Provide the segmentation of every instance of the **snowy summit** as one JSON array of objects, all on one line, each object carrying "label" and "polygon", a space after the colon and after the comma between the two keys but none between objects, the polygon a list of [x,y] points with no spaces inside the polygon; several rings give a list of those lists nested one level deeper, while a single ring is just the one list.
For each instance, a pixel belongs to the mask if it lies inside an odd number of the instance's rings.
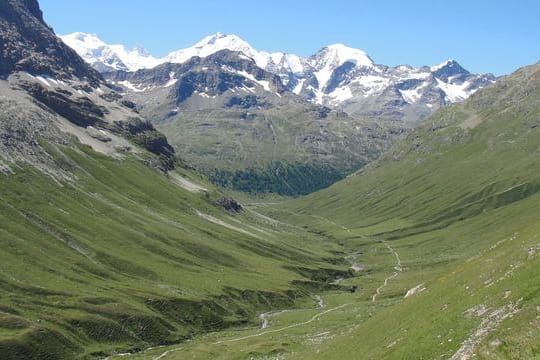
[{"label": "snowy summit", "polygon": [[143,49],[139,47],[129,50],[122,45],[110,45],[99,39],[97,35],[78,32],[70,34],[60,37],[64,42],[73,49],[87,62],[99,71],[102,72],[114,70],[133,71],[144,68],[152,68],[162,63]]},{"label": "snowy summit", "polygon": [[[376,64],[366,52],[340,43],[329,45],[321,49],[312,56],[306,57],[280,52],[271,53],[257,50],[237,35],[218,33],[205,37],[193,46],[174,51],[162,58],[157,58],[138,48],[130,50],[121,45],[108,45],[93,34],[75,33],[60,37],[71,47],[78,52],[80,56],[100,72],[107,72],[116,70],[131,71],[151,68],[164,63],[184,63],[195,56],[204,58],[223,50],[234,51],[246,59],[253,60],[258,67],[279,76],[287,90],[303,97],[312,102],[327,106],[338,106],[356,108],[355,104],[359,104],[370,99],[376,99],[374,112],[384,109],[390,113],[396,111],[400,114],[408,107],[415,107],[414,116],[426,116],[444,104],[463,101],[480,88],[492,82],[494,77],[488,74],[471,74],[454,60],[447,60],[435,66],[415,68],[407,65],[392,67]],[[368,116],[371,110],[365,107]]]}]

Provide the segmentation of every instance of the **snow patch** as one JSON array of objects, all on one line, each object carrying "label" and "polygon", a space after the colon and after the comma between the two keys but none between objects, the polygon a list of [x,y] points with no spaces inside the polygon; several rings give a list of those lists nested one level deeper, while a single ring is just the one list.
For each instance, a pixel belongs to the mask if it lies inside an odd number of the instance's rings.
[{"label": "snow patch", "polygon": [[295,87],[294,86],[293,93],[294,93],[298,95],[300,94],[304,84],[306,80],[305,79],[301,79]]},{"label": "snow patch", "polygon": [[175,78],[175,72],[170,72],[169,75],[169,81],[163,86],[166,87],[170,87],[177,83],[179,79]]},{"label": "snow patch", "polygon": [[417,88],[418,89],[408,90],[399,90],[399,91],[404,99],[404,100],[410,104],[414,104],[415,103],[421,98],[421,94],[419,93],[419,89]]},{"label": "snow patch", "polygon": [[447,100],[453,103],[462,101],[466,99],[477,90],[467,90],[470,85],[468,81],[463,82],[462,84],[458,84],[446,83],[436,77],[437,85],[446,95]]},{"label": "snow patch", "polygon": [[137,86],[126,80],[124,81],[119,81],[118,84],[132,91],[137,92],[142,92],[148,89],[149,88],[143,88],[141,89],[137,87]]},{"label": "snow patch", "polygon": [[340,103],[345,101],[353,97],[353,94],[350,88],[351,87],[346,86],[344,87],[338,88],[328,95],[335,101],[335,102]]},{"label": "snow patch", "polygon": [[271,91],[269,83],[269,81],[263,80],[258,80],[252,75],[244,71],[234,71],[238,74],[258,84],[263,87],[266,91]]},{"label": "snow patch", "polygon": [[391,79],[376,75],[364,75],[350,82],[350,86],[360,86],[363,91],[363,97],[367,97],[377,93],[379,93],[391,83]]},{"label": "snow patch", "polygon": [[44,78],[46,77],[40,76],[35,76],[35,78],[48,87],[52,86],[51,85],[48,80],[48,79]]}]

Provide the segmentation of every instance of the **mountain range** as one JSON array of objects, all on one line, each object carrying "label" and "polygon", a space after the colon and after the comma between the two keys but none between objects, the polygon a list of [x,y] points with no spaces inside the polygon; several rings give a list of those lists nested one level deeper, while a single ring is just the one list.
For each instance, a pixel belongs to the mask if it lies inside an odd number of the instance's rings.
[{"label": "mountain range", "polygon": [[[464,102],[447,106],[413,127],[396,133],[402,120],[358,117],[311,102],[287,90],[280,76],[264,69],[243,53],[226,49],[179,64],[163,63],[153,68],[100,74],[55,36],[44,20],[37,0],[5,0],[0,2],[0,287],[0,356],[3,360],[120,359],[450,359],[539,359],[540,349],[540,63],[524,67],[475,92]],[[365,166],[328,188],[297,198],[262,198],[231,192],[215,186],[182,160],[181,141],[195,134],[202,157],[233,161],[236,150],[245,147],[239,156],[254,163],[282,159],[262,177],[253,171],[238,172],[236,180],[271,188],[270,176],[307,187],[326,170],[317,163],[366,161],[368,155],[378,152]],[[176,153],[160,128],[178,137],[172,140]],[[299,159],[294,166],[283,166],[287,159]]]},{"label": "mountain range", "polygon": [[394,67],[377,64],[364,51],[337,44],[326,46],[313,55],[306,57],[280,52],[270,53],[256,50],[248,43],[237,36],[218,33],[207,37],[191,47],[174,51],[162,58],[156,58],[141,48],[127,50],[123,45],[108,45],[93,34],[74,33],[60,37],[63,41],[77,51],[88,63],[101,72],[107,72],[119,70],[131,72],[143,69],[149,69],[165,63],[185,63],[194,56],[206,57],[224,49],[240,53],[254,60],[257,66],[273,74],[278,75],[286,90],[301,96],[316,104],[339,108],[353,115],[363,115],[417,121],[429,115],[442,106],[462,101],[479,89],[493,82],[495,77],[489,74],[471,74],[452,59],[434,66],[416,68],[406,65]]},{"label": "mountain range", "polygon": [[328,46],[306,58],[292,54],[259,52],[238,36],[218,33],[205,38],[192,47],[175,51],[159,60],[140,48],[128,50],[123,45],[107,45],[94,34],[74,33],[60,38],[104,76],[108,83],[127,99],[137,105],[137,111],[164,133],[182,158],[217,184],[246,192],[275,192],[285,195],[305,194],[327,186],[374,160],[393,142],[438,109],[452,103],[462,101],[479,89],[494,82],[495,78],[488,74],[478,75],[470,73],[452,59],[431,67],[413,68],[409,66],[390,67],[377,64],[363,51],[338,44]]}]

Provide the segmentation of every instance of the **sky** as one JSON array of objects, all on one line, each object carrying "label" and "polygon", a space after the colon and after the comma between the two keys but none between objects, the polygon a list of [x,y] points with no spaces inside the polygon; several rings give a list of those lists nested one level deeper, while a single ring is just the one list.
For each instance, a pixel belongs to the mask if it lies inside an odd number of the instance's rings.
[{"label": "sky", "polygon": [[57,34],[66,34],[77,31],[97,34],[105,42],[111,44],[123,44],[129,47],[142,46],[158,58],[174,50],[191,46],[206,36],[218,32],[238,35],[258,50],[281,51],[307,56],[329,44],[340,43],[366,51],[376,63],[393,66],[404,64],[415,66],[438,64],[447,59],[454,59],[471,72],[479,73],[490,72],[499,75],[507,74],[520,67],[540,61],[540,0],[456,0],[452,1],[432,0],[272,0],[268,1],[244,0],[230,1],[202,0],[192,1],[170,0],[40,0],[46,22],[53,27]]}]

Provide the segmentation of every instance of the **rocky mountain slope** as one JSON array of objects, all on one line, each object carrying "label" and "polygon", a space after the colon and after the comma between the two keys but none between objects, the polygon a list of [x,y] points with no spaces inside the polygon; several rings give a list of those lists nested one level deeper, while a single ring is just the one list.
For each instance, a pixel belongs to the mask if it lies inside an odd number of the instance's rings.
[{"label": "rocky mountain slope", "polygon": [[15,71],[25,71],[35,74],[55,76],[61,79],[75,77],[95,83],[101,79],[97,71],[90,69],[73,50],[63,44],[61,40],[56,37],[45,23],[40,9],[36,2],[29,0],[24,2],[5,0],[0,3],[0,39],[2,46],[0,54],[0,74],[3,78]]},{"label": "rocky mountain slope", "polygon": [[99,152],[120,156],[124,153],[138,153],[137,144],[158,156],[146,159],[162,170],[172,167],[174,162],[174,151],[164,136],[157,132],[152,125],[135,112],[132,103],[123,99],[121,95],[109,88],[99,73],[91,68],[72,50],[59,40],[44,22],[37,2],[10,0],[1,3],[0,30],[0,43],[4,44],[0,59],[2,78],[0,84],[2,121],[0,125],[0,148],[4,161],[17,163],[23,161],[40,167],[45,171],[57,172],[41,142],[63,146],[74,145],[73,136],[83,143],[94,146]]},{"label": "rocky mountain slope", "polygon": [[363,51],[340,44],[331,45],[323,48],[313,55],[305,58],[293,54],[260,52],[256,50],[244,40],[234,35],[217,34],[206,37],[192,47],[175,51],[160,59],[156,59],[147,54],[141,55],[135,50],[130,52],[117,45],[107,45],[94,35],[77,33],[61,37],[65,42],[79,52],[88,62],[101,71],[120,70],[134,70],[153,67],[162,63],[184,63],[194,56],[205,57],[225,49],[238,52],[254,60],[259,67],[280,77],[287,91],[300,95],[312,102],[321,105],[336,107],[351,114],[374,116],[385,118],[417,122],[429,115],[442,106],[462,101],[479,89],[493,82],[496,78],[489,74],[472,74],[460,66],[456,61],[450,60],[436,66],[415,68],[405,65],[394,67],[377,64]]},{"label": "rocky mountain slope", "polygon": [[373,119],[352,117],[343,112],[311,103],[287,90],[280,77],[259,67],[255,61],[239,52],[222,50],[205,58],[193,57],[181,64],[165,63],[154,68],[130,72],[117,71],[104,74],[108,81],[138,106],[140,113],[152,120],[156,127],[165,134],[183,158],[218,184],[249,192],[275,192],[286,195],[304,194],[325,187],[377,158],[393,139],[406,131],[401,124],[388,122],[383,125]]},{"label": "rocky mountain slope", "polygon": [[477,90],[492,83],[494,76],[471,74],[454,61],[448,61],[433,67],[412,68],[407,65],[393,68],[375,63],[365,52],[338,44],[325,47],[311,57],[304,58],[289,54],[259,52],[239,37],[219,33],[205,38],[192,47],[176,51],[161,59],[154,58],[144,52],[128,51],[118,45],[109,46],[93,35],[77,33],[61,37],[105,76],[116,89],[138,105],[138,110],[162,131],[186,160],[218,184],[242,191],[254,192],[269,191],[287,195],[305,194],[327,186],[375,159],[396,139],[439,108],[465,99]]}]

